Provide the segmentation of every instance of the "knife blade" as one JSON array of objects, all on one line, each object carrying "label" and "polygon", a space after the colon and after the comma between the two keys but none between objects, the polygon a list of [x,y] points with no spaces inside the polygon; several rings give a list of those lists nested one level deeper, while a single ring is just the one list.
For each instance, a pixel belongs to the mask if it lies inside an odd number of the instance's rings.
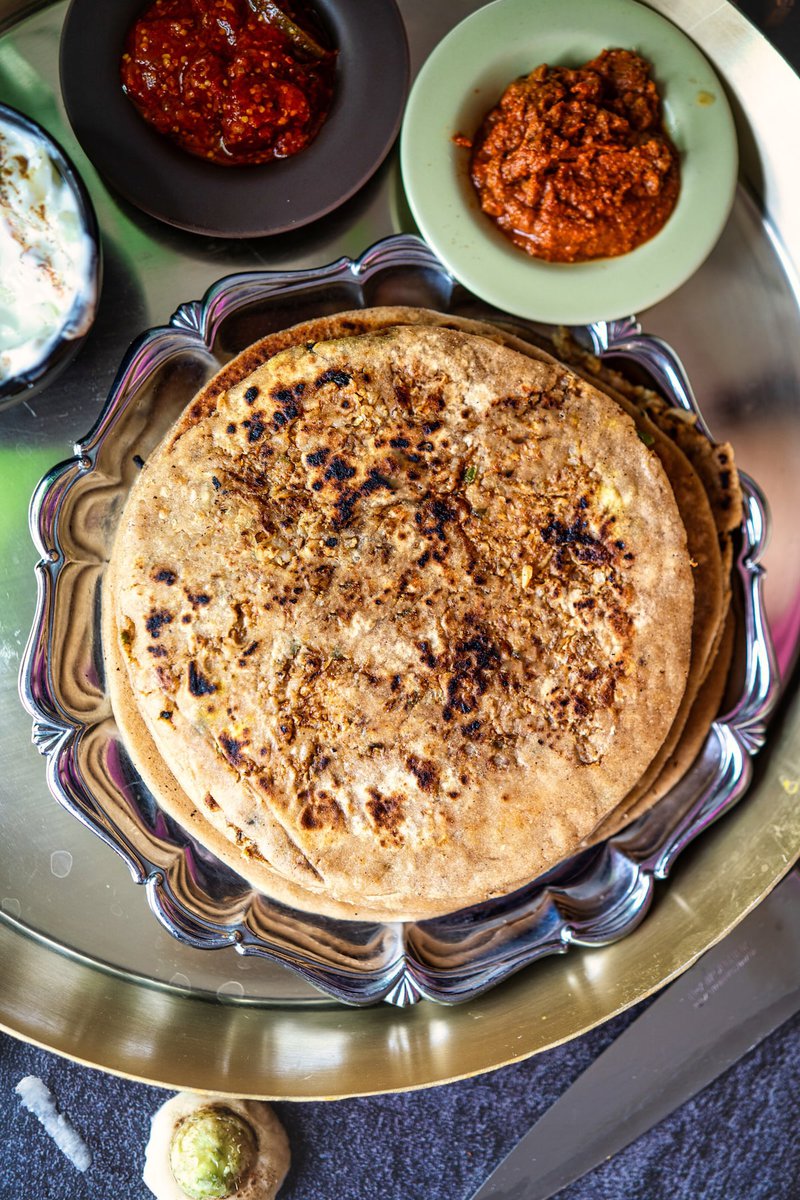
[{"label": "knife blade", "polygon": [[712,1081],[800,1008],[800,874],[793,871],[741,924],[671,985],[616,1039],[529,1130],[469,1200],[546,1200],[636,1139]]}]

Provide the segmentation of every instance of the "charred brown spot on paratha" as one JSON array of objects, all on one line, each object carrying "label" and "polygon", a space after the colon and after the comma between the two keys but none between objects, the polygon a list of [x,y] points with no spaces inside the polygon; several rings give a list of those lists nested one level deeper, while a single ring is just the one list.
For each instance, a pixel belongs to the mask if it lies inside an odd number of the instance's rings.
[{"label": "charred brown spot on paratha", "polygon": [[437,789],[439,785],[439,772],[433,761],[412,755],[405,761],[409,772],[413,775],[420,790],[427,792]]},{"label": "charred brown spot on paratha", "polygon": [[303,829],[316,831],[324,829],[333,830],[343,827],[345,822],[343,812],[333,797],[324,792],[319,792],[313,797],[307,800],[300,814],[300,823]]},{"label": "charred brown spot on paratha", "polygon": [[557,547],[559,555],[565,559],[567,551],[580,562],[602,565],[606,565],[613,558],[609,547],[599,538],[590,533],[588,521],[581,516],[576,516],[569,525],[556,518],[555,513],[548,513],[548,523],[540,530],[542,539],[545,543]]},{"label": "charred brown spot on paratha", "polygon": [[168,609],[161,609],[157,610],[153,609],[145,621],[145,627],[152,638],[157,639],[160,637],[164,626],[170,624],[173,620],[173,615]]},{"label": "charred brown spot on paratha", "polygon": [[[475,710],[500,666],[501,655],[488,630],[480,627],[476,620],[473,632],[455,645],[452,655],[449,679],[446,684],[447,701],[442,714],[447,722],[452,720],[454,712],[468,714]],[[473,614],[468,614],[467,624],[476,619]]]},{"label": "charred brown spot on paratha", "polygon": [[224,733],[220,733],[219,737],[219,741],[226,758],[232,765],[237,767],[241,766],[246,761],[242,751],[247,743],[245,739],[238,739]]},{"label": "charred brown spot on paratha", "polygon": [[327,384],[332,383],[338,388],[343,388],[352,382],[352,376],[342,370],[331,368],[319,375],[314,384],[315,388],[319,389]]},{"label": "charred brown spot on paratha", "polygon": [[402,840],[402,828],[404,817],[404,802],[402,797],[398,795],[384,795],[376,788],[372,788],[365,806],[379,832],[386,835],[396,844]]},{"label": "charred brown spot on paratha", "polygon": [[201,672],[194,661],[190,661],[188,668],[188,679],[189,691],[193,696],[198,697],[215,693],[217,689],[215,685]]},{"label": "charred brown spot on paratha", "polygon": [[211,596],[206,592],[193,592],[186,590],[186,597],[194,609],[204,607],[211,603]]}]

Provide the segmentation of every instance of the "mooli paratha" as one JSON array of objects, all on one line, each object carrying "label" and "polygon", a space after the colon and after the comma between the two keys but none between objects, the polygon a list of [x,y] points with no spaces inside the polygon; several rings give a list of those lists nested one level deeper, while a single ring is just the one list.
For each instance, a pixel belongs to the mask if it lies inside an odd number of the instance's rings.
[{"label": "mooli paratha", "polygon": [[238,855],[242,874],[267,876],[269,893],[315,911],[403,918],[447,911],[517,887],[572,851],[635,784],[663,743],[684,694],[690,656],[694,590],[685,530],[664,469],[618,404],[562,367],[457,331],[417,326],[289,348],[230,385],[236,369],[206,391],[144,468],[124,512],[110,567],[105,629],[118,639],[108,667],[126,676],[133,711],[190,803]]}]

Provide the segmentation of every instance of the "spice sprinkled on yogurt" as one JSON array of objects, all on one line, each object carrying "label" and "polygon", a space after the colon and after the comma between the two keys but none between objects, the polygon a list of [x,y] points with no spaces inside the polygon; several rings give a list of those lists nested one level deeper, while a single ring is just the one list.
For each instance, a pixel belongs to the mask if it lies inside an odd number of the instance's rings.
[{"label": "spice sprinkled on yogurt", "polygon": [[10,121],[0,121],[0,383],[25,375],[46,359],[58,340],[82,337],[92,321],[95,297],[94,244],[85,229],[76,194],[67,179],[61,174],[43,139]]}]

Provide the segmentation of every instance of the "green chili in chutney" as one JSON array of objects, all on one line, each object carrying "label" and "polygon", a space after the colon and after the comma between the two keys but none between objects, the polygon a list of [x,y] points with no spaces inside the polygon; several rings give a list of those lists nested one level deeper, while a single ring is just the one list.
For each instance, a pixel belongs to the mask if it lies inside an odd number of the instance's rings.
[{"label": "green chili in chutney", "polygon": [[302,0],[196,0],[154,0],[135,21],[127,36],[120,69],[123,89],[144,119],[191,154],[224,165],[259,164],[295,155],[311,143],[329,114],[334,94],[336,55],[313,8]]},{"label": "green chili in chutney", "polygon": [[632,51],[609,48],[578,70],[543,65],[509,85],[496,106],[487,115],[471,144],[471,176],[483,210],[514,243],[531,255],[548,261],[569,263],[623,255],[653,237],[666,222],[677,201],[680,185],[679,154],[662,126],[661,101],[647,61]]}]

